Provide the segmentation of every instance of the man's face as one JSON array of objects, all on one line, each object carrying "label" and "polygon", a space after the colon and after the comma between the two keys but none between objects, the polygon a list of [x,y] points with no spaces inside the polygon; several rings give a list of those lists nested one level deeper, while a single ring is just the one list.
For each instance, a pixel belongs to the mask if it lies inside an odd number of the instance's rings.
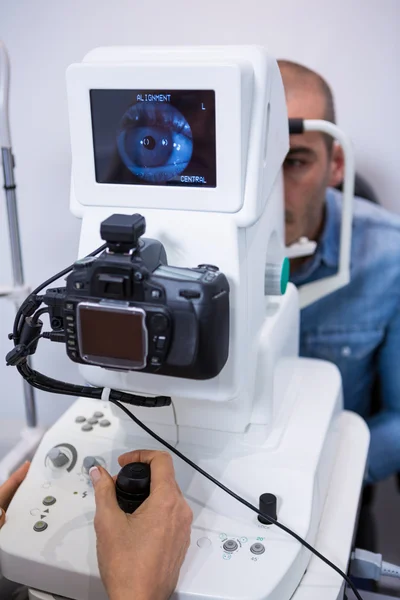
[{"label": "man's face", "polygon": [[[325,194],[326,188],[330,185],[335,185],[341,181],[342,172],[338,174],[337,170],[338,152],[342,155],[340,150],[335,146],[329,154],[325,139],[320,132],[307,132],[303,134],[290,136],[290,149],[284,164],[285,213],[286,243],[288,246],[296,241],[303,236],[316,240],[322,228]],[[287,109],[289,118],[320,119],[324,117],[324,99],[319,95],[308,90],[297,89],[295,93],[291,93],[286,90]]]}]

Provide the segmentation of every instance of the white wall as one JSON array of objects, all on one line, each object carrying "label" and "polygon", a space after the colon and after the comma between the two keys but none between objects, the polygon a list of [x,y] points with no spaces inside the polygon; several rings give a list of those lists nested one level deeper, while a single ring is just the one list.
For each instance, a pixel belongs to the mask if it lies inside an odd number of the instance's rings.
[{"label": "white wall", "polygon": [[[16,175],[26,277],[33,286],[75,260],[80,224],[69,214],[68,205],[70,164],[67,108],[65,88],[65,70],[69,63],[79,61],[88,50],[99,45],[124,44],[156,44],[255,43],[265,45],[277,56],[296,60],[320,71],[331,83],[336,95],[339,124],[350,133],[355,143],[359,171],[368,176],[386,207],[400,211],[398,154],[399,124],[398,108],[400,93],[398,61],[400,57],[400,2],[396,0],[245,0],[202,0],[198,2],[179,0],[102,0],[15,0],[10,2],[0,1],[0,37],[7,45],[12,62],[11,130],[17,165]],[[23,415],[20,378],[14,369],[5,367],[3,358],[10,346],[6,336],[12,325],[13,309],[2,300],[0,304],[0,422],[6,417],[17,418]],[[56,377],[72,381],[76,378],[75,368],[65,357],[62,347],[43,341],[35,361],[36,367]],[[40,420],[51,423],[70,402],[66,399],[38,392]],[[0,285],[10,281],[8,244],[4,204],[0,201]]]}]

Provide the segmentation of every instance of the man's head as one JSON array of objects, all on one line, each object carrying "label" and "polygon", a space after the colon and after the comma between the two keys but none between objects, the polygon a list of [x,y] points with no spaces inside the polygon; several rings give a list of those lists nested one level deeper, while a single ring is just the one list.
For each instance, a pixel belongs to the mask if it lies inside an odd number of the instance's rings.
[{"label": "man's head", "polygon": [[[342,181],[344,167],[342,150],[330,137],[318,132],[307,132],[303,134],[290,136],[290,149],[284,164],[285,204],[286,244],[292,244],[303,236],[316,240],[321,232],[323,222],[325,193],[328,186],[335,186]],[[284,85],[289,118],[320,119],[335,122],[335,113],[332,92],[324,79],[313,71],[299,64],[284,60],[278,61]]]}]

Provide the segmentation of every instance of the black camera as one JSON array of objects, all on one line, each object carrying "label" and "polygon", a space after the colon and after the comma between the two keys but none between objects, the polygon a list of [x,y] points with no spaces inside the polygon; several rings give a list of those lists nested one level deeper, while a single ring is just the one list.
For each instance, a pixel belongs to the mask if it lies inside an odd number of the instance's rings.
[{"label": "black camera", "polygon": [[42,301],[49,306],[51,327],[55,331],[64,331],[67,354],[75,362],[120,370],[131,370],[199,380],[209,379],[218,375],[227,361],[229,349],[229,285],[226,276],[213,265],[201,265],[197,268],[168,267],[165,249],[159,241],[142,238],[146,228],[145,217],[135,214],[130,216],[114,214],[101,223],[101,236],[108,246],[99,257],[89,257],[76,262],[64,288],[48,289]]}]

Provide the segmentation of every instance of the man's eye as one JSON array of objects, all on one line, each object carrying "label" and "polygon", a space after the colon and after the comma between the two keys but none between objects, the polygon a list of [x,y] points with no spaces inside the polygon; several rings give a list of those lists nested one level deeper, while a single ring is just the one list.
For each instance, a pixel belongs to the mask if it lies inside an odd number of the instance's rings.
[{"label": "man's eye", "polygon": [[285,163],[284,161],[284,166],[288,168],[301,168],[305,166],[306,164],[306,162],[302,160],[286,158]]}]

